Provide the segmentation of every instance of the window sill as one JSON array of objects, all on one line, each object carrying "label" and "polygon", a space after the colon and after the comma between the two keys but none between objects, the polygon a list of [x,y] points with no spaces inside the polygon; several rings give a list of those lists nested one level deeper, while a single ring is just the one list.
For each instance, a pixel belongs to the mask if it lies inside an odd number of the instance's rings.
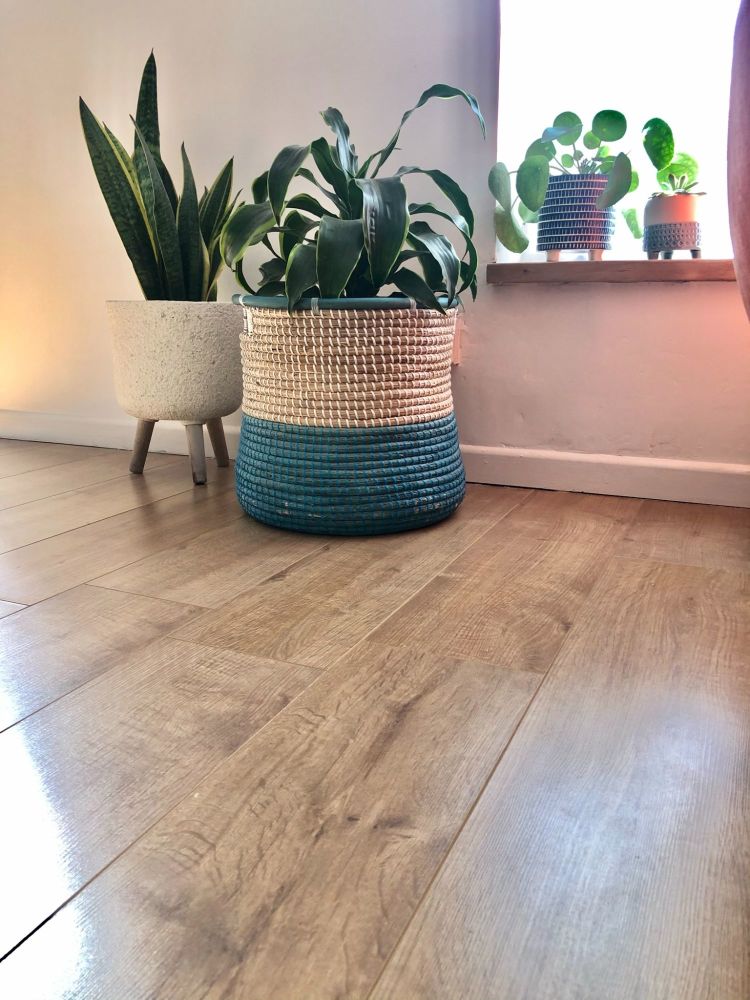
[{"label": "window sill", "polygon": [[520,283],[634,283],[653,282],[736,281],[732,259],[691,259],[673,260],[630,260],[491,263],[487,265],[487,284],[501,285]]}]

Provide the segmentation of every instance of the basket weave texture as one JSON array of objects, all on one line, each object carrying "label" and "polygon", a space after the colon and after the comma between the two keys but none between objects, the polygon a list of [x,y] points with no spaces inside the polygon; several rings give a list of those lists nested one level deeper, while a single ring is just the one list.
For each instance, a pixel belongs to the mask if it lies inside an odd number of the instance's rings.
[{"label": "basket weave texture", "polygon": [[249,306],[242,346],[244,392],[242,429],[236,468],[237,494],[244,509],[257,519],[281,527],[322,534],[374,534],[420,527],[442,519],[454,511],[464,497],[465,483],[450,387],[451,356],[455,316],[434,311],[395,309],[288,312]]}]

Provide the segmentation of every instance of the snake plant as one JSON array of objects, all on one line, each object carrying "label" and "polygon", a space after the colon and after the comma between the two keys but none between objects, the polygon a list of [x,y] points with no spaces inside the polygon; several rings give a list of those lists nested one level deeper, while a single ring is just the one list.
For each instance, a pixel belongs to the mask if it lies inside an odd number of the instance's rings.
[{"label": "snake plant", "polygon": [[[286,296],[290,312],[305,293],[326,298],[371,297],[390,285],[423,306],[444,311],[439,295],[451,302],[464,288],[476,295],[477,252],[472,241],[474,219],[468,199],[457,183],[443,171],[403,165],[392,176],[379,176],[387,160],[396,149],[401,129],[413,113],[433,98],[460,98],[470,107],[485,134],[485,124],[476,98],[461,89],[438,83],[424,92],[415,106],[403,114],[398,128],[386,145],[360,162],[341,111],[331,107],[320,114],[335,136],[335,144],[322,137],[306,145],[290,145],[281,150],[268,169],[252,183],[253,203],[237,206],[225,225],[220,242],[222,256],[244,289],[252,294]],[[452,205],[449,211],[430,202],[409,202],[404,178],[416,174],[427,175]],[[247,249],[262,242],[272,255],[260,268],[261,285],[255,290],[247,282],[241,264]],[[462,238],[463,252],[459,255],[452,243],[425,220],[425,216],[441,219],[455,226]],[[308,186],[308,190],[289,191],[293,181]],[[311,156],[317,175],[305,165]]]},{"label": "snake plant", "polygon": [[178,195],[170,175],[161,157],[157,96],[157,72],[155,59],[152,51],[143,70],[134,125],[134,153],[130,155],[104,122],[99,121],[81,98],[79,104],[83,132],[95,173],[110,213],[133,267],[146,299],[209,301],[216,300],[217,281],[222,265],[219,243],[220,232],[236,203],[231,201],[233,161],[229,160],[210,187],[198,198],[195,182],[184,144],[181,149],[183,174],[182,192]]}]

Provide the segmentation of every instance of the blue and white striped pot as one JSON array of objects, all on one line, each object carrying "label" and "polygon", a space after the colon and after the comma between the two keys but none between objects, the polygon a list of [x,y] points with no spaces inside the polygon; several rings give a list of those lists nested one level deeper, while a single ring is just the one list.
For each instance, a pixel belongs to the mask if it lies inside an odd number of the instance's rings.
[{"label": "blue and white striped pot", "polygon": [[451,359],[456,312],[419,309],[404,299],[336,300],[306,300],[289,315],[285,299],[235,296],[244,308],[245,328],[241,338],[244,389],[242,426],[236,468],[237,496],[246,513],[265,523],[304,532],[344,535],[377,534],[421,527],[448,517],[463,500],[465,482],[451,394]]},{"label": "blue and white striped pot", "polygon": [[564,250],[610,250],[615,225],[615,213],[612,207],[602,210],[597,209],[596,203],[599,196],[607,186],[608,178],[600,174],[565,174],[551,176],[545,200],[539,212],[539,220],[537,232],[537,251]]}]

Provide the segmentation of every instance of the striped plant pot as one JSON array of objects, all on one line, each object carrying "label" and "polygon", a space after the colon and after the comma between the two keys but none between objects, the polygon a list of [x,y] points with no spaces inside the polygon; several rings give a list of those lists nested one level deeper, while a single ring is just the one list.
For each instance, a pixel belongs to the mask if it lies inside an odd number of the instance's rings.
[{"label": "striped plant pot", "polygon": [[539,212],[537,235],[537,251],[583,250],[610,250],[615,225],[615,213],[612,207],[602,210],[597,209],[596,201],[607,185],[607,176],[598,174],[565,174],[550,176],[545,200]]},{"label": "striped plant pot", "polygon": [[236,467],[237,497],[247,513],[266,524],[320,534],[369,535],[422,527],[450,516],[464,498],[465,482],[451,394],[451,360],[455,313],[417,309],[401,299],[339,300],[307,300],[290,315],[283,299],[234,296],[244,306],[245,328],[241,338],[244,389],[242,426]]}]

